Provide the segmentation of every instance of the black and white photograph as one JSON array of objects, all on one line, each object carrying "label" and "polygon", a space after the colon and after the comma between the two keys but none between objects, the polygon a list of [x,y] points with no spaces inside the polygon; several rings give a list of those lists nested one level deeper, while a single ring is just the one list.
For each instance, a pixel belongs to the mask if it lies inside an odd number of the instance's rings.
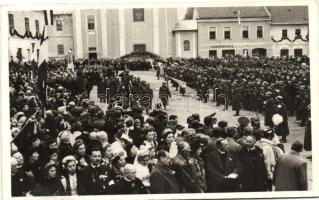
[{"label": "black and white photograph", "polygon": [[232,198],[245,197],[241,194],[256,194],[255,198],[285,196],[298,197],[298,192],[305,195],[317,192],[315,170],[312,159],[319,154],[313,150],[312,133],[316,134],[312,125],[315,104],[313,95],[317,95],[318,87],[313,86],[315,75],[310,73],[319,64],[313,61],[318,53],[311,48],[318,37],[312,26],[318,27],[311,18],[315,4],[300,1],[304,4],[229,4],[221,5],[207,4],[147,5],[129,4],[125,6],[104,5],[72,6],[39,6],[15,9],[12,5],[2,11],[1,40],[5,50],[2,54],[1,79],[3,97],[7,98],[6,111],[1,113],[1,118],[6,120],[2,141],[2,165],[8,166],[2,181],[2,189],[10,198],[59,197],[67,196],[111,198],[115,195],[129,195],[142,198],[170,198],[162,194],[170,194],[177,198],[187,198],[186,193],[193,198],[201,198],[198,194],[221,199],[220,194],[233,194]]}]

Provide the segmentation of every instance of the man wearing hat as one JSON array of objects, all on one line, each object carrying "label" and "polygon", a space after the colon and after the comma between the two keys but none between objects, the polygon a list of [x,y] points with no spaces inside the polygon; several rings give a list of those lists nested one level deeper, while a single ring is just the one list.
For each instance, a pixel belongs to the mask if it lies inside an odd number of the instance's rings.
[{"label": "man wearing hat", "polygon": [[245,128],[249,125],[250,121],[247,117],[240,117],[238,118],[238,122],[240,126],[240,127],[237,128],[237,135],[238,133],[237,139],[242,137],[243,135],[244,137],[244,132]]},{"label": "man wearing hat", "polygon": [[161,87],[159,89],[159,97],[161,100],[165,110],[166,110],[166,106],[168,105],[169,97],[171,97],[171,94],[166,82],[163,82]]},{"label": "man wearing hat", "polygon": [[302,152],[303,146],[299,141],[295,141],[291,147],[291,151],[287,153],[280,155],[277,161],[275,168],[274,175],[273,179],[276,191],[305,191],[308,189],[307,170],[307,162],[300,157],[300,152]]},{"label": "man wearing hat", "polygon": [[239,112],[241,108],[241,93],[239,89],[235,89],[233,90],[232,99],[232,110],[235,110],[236,112],[234,116],[239,116]]}]

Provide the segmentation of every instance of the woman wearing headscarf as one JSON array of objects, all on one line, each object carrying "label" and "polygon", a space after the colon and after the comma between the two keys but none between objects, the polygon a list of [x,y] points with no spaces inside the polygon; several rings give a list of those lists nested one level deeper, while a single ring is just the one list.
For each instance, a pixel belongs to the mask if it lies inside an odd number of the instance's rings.
[{"label": "woman wearing headscarf", "polygon": [[161,142],[158,147],[157,150],[157,151],[162,150],[167,150],[165,151],[169,152],[171,158],[175,157],[177,153],[177,147],[175,139],[174,133],[171,129],[167,128],[163,130],[162,134],[162,138]]},{"label": "woman wearing headscarf", "polygon": [[63,170],[63,174],[61,178],[62,187],[62,191],[63,195],[72,196],[76,196],[81,193],[85,193],[85,188],[83,187],[81,187],[81,183],[79,182],[79,178],[77,169],[76,164],[77,166],[77,161],[75,157],[71,155],[63,158],[62,162]]},{"label": "woman wearing headscarf", "polygon": [[102,150],[103,157],[102,158],[102,165],[109,166],[107,165],[111,165],[111,163],[113,156],[112,147],[111,149],[111,144],[107,144]]},{"label": "woman wearing headscarf", "polygon": [[205,168],[205,164],[203,159],[201,158],[202,148],[201,144],[199,140],[195,140],[195,141],[191,143],[190,148],[191,146],[191,151],[189,161],[191,168],[195,176],[194,178],[198,181],[196,181],[200,187],[201,188],[201,192],[206,192],[207,188],[206,177]]},{"label": "woman wearing headscarf", "polygon": [[112,182],[108,183],[111,185],[116,183],[123,178],[123,171],[124,167],[126,164],[126,154],[123,152],[119,152],[121,153],[116,154],[113,158],[111,162],[110,168],[111,167],[110,171],[110,175],[109,175]]},{"label": "woman wearing headscarf", "polygon": [[140,179],[146,188],[149,194],[150,182],[150,174],[153,167],[152,168],[152,164],[149,163],[150,157],[150,152],[147,150],[142,150],[138,152],[136,158],[134,162],[134,164],[136,171],[136,177]]},{"label": "woman wearing headscarf", "polygon": [[50,162],[48,163],[47,163],[44,169],[44,175],[43,180],[40,181],[31,192],[30,194],[34,196],[54,196],[63,195],[62,190],[61,190],[63,187],[61,182],[61,178],[59,174],[56,166],[54,162]]},{"label": "woman wearing headscarf", "polygon": [[90,162],[89,156],[86,153],[86,147],[83,141],[84,140],[79,139],[77,140],[76,140],[73,147],[75,154],[75,158],[76,158],[78,163],[77,164],[77,169],[80,170],[88,166]]}]

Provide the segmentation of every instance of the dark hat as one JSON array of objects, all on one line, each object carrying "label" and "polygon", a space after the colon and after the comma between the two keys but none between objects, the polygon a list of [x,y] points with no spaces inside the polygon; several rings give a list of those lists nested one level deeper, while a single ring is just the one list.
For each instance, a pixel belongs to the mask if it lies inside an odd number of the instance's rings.
[{"label": "dark hat", "polygon": [[297,152],[302,152],[303,146],[303,144],[298,140],[297,140],[292,144],[291,149],[292,150],[293,150]]},{"label": "dark hat", "polygon": [[256,125],[260,125],[260,121],[259,117],[254,117],[250,119],[251,123],[251,124]]},{"label": "dark hat", "polygon": [[198,120],[199,122],[200,118],[200,117],[198,113],[194,113],[196,114],[192,114],[193,121],[194,120]]},{"label": "dark hat", "polygon": [[229,122],[223,120],[218,122],[218,126],[221,128],[223,128],[227,127],[228,123]]},{"label": "dark hat", "polygon": [[192,152],[194,152],[198,150],[201,146],[201,144],[199,140],[197,139],[195,139],[190,145]]},{"label": "dark hat", "polygon": [[130,127],[133,126],[133,120],[131,119],[127,120],[125,122],[126,127]]},{"label": "dark hat", "polygon": [[226,131],[226,135],[229,137],[232,137],[236,135],[237,131],[235,127],[228,127]]},{"label": "dark hat", "polygon": [[239,117],[238,119],[238,123],[242,126],[247,126],[249,124],[250,120],[246,117]]},{"label": "dark hat", "polygon": [[212,133],[212,137],[213,137],[217,138],[222,136],[224,132],[223,131],[221,128],[217,127],[215,128],[213,128]]},{"label": "dark hat", "polygon": [[76,140],[73,147],[74,151],[76,151],[80,145],[84,144],[84,141],[81,139],[76,139]]}]

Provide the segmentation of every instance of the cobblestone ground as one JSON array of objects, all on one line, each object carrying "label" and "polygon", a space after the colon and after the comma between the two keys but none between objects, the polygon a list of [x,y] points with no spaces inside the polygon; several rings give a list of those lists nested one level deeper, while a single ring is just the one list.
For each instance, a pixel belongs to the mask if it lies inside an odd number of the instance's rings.
[{"label": "cobblestone ground", "polygon": [[[206,115],[216,112],[215,118],[217,116],[218,121],[223,120],[227,121],[229,126],[237,126],[238,124],[237,120],[239,116],[234,116],[234,110],[233,112],[229,106],[228,110],[224,110],[224,106],[218,106],[210,100],[206,103],[203,103],[196,98],[196,92],[190,88],[186,88],[186,93],[184,97],[178,92],[180,91],[175,91],[175,88],[172,88],[170,82],[169,85],[172,96],[169,101],[169,105],[166,111],[169,115],[174,114],[178,116],[179,123],[186,126],[186,121],[187,117],[194,113],[199,113],[202,121]],[[154,92],[153,107],[156,102],[160,101],[158,98],[158,92],[159,88],[164,80],[162,79],[158,80],[153,71],[140,71],[138,72],[131,72],[134,76],[139,77],[144,80],[149,83]],[[285,143],[285,150],[289,151],[291,146],[292,142],[297,139],[303,143],[304,139],[305,127],[299,127],[295,122],[295,117],[289,117],[288,124],[289,122],[290,134],[287,138],[287,143]],[[301,153],[301,157],[307,160],[308,166],[308,177],[309,189],[313,188],[312,187],[312,162],[308,159],[305,158],[310,155],[311,155],[311,151],[305,151]],[[240,116],[245,116],[249,118],[253,117],[257,115],[257,113],[243,110],[240,111]],[[96,100],[97,92],[97,88],[95,85],[90,94],[91,100]],[[260,113],[259,116],[263,127],[264,118]],[[106,105],[102,103],[100,106],[103,110],[106,109]]]}]

